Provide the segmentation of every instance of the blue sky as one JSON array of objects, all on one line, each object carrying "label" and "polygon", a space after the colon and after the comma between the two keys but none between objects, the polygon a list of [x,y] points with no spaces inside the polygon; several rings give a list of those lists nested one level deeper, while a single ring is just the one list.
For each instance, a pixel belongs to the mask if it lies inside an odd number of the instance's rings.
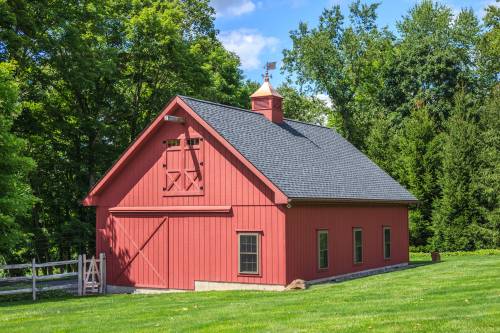
[{"label": "blue sky", "polygon": [[[216,27],[220,32],[220,37],[226,48],[238,54],[242,62],[242,69],[246,77],[259,82],[261,81],[262,68],[266,61],[276,61],[280,64],[283,49],[290,47],[289,31],[296,29],[301,20],[315,26],[319,16],[324,8],[337,4],[341,5],[342,10],[345,15],[351,0],[210,0],[217,12],[216,19]],[[393,30],[395,23],[419,0],[379,0],[380,4],[378,12],[380,26],[388,25]],[[487,5],[494,4],[496,0],[440,0],[439,2],[449,6],[457,14],[461,8],[472,8],[481,18]],[[283,78],[277,69],[273,75],[273,83],[276,87],[282,82]],[[372,0],[364,0],[368,3],[376,2]]]}]

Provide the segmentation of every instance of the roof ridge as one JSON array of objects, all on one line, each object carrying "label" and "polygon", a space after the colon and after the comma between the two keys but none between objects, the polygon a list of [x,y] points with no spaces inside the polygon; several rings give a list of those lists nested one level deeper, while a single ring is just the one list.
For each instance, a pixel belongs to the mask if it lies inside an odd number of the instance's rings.
[{"label": "roof ridge", "polygon": [[[176,95],[182,98],[190,99],[196,101],[204,103],[216,105],[224,107],[233,109],[235,110],[249,113],[262,116],[260,113],[238,107],[233,106],[216,102],[205,100],[183,95]],[[285,120],[303,124],[308,125],[314,126],[331,130],[338,132],[333,128],[332,128],[325,126],[306,122],[292,119],[288,118],[284,118]]]},{"label": "roof ridge", "polygon": [[310,123],[298,120],[287,118],[283,118],[288,121],[304,124],[307,125],[314,126],[326,129],[332,130],[336,132],[338,132],[333,128],[332,128],[325,126],[312,123]]},{"label": "roof ridge", "polygon": [[233,109],[238,111],[245,112],[261,116],[261,114],[256,112],[238,107],[233,106],[216,102],[204,100],[196,98],[190,97],[191,96],[176,95],[179,96],[181,98],[191,99],[192,100],[204,103],[216,105],[224,107]]}]

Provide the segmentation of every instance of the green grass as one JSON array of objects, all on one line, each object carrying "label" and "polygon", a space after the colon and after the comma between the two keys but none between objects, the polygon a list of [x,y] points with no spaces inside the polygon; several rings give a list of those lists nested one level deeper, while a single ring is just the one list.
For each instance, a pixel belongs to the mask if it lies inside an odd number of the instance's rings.
[{"label": "green grass", "polygon": [[494,253],[475,255],[444,255],[441,263],[429,264],[429,255],[417,254],[411,256],[418,267],[332,284],[316,285],[305,291],[279,292],[211,292],[146,295],[113,295],[79,298],[75,297],[57,298],[47,295],[35,303],[27,300],[0,301],[0,332],[82,332],[177,331],[234,332],[241,331],[312,332],[470,332],[500,332],[500,255]]}]

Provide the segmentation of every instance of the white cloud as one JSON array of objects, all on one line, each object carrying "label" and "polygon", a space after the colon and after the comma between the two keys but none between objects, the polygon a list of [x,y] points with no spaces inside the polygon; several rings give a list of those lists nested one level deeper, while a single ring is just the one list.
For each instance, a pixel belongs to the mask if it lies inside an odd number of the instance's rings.
[{"label": "white cloud", "polygon": [[267,53],[276,51],[279,41],[277,38],[270,36],[264,36],[255,30],[251,29],[239,29],[222,33],[220,35],[220,39],[225,47],[227,49],[237,54],[240,58],[242,65],[242,69],[247,70],[256,69],[261,67],[261,63],[260,56],[263,51]]},{"label": "white cloud", "polygon": [[319,94],[317,94],[316,97],[317,98],[322,101],[324,102],[327,107],[332,108],[333,104],[330,98],[327,94],[321,93]]},{"label": "white cloud", "polygon": [[215,9],[217,14],[216,15],[220,17],[223,16],[239,16],[248,13],[252,12],[256,9],[256,4],[251,0],[212,0],[211,4]]}]

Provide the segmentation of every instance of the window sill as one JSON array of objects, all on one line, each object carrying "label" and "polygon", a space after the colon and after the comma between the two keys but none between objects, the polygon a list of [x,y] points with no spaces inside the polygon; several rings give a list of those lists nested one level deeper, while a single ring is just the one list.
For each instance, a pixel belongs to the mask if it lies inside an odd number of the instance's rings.
[{"label": "window sill", "polygon": [[259,273],[238,273],[237,276],[240,277],[261,277],[263,276]]}]

